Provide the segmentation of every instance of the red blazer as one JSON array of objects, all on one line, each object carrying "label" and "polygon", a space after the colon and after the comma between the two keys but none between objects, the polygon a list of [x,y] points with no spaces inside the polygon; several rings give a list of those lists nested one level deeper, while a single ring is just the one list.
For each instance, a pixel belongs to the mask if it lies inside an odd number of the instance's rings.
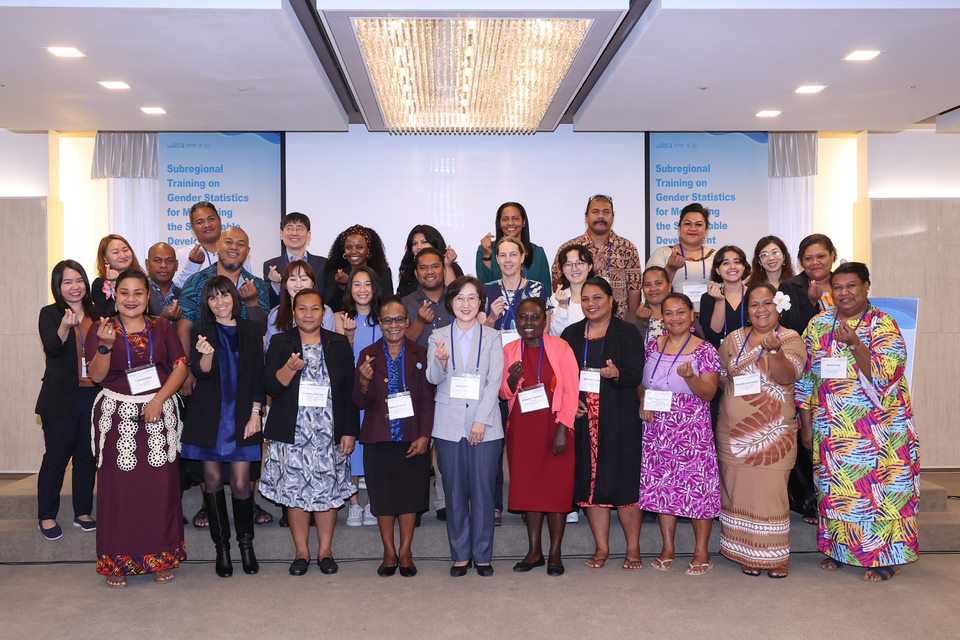
[{"label": "red blazer", "polygon": [[[382,338],[360,352],[358,363],[364,362],[367,356],[371,356],[374,374],[365,394],[361,390],[359,368],[355,372],[353,395],[354,404],[364,411],[359,440],[363,444],[391,441],[390,423],[387,414],[387,364],[383,348],[384,342]],[[430,437],[433,429],[435,387],[426,380],[427,349],[405,338],[405,376],[406,388],[411,394],[415,416],[403,419],[403,442],[410,442],[421,437]]]}]

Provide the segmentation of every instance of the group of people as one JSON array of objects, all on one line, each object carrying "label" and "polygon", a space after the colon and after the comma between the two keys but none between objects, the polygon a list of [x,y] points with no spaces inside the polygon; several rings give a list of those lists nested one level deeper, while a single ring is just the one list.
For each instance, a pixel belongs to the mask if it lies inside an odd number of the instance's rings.
[{"label": "group of people", "polygon": [[[476,277],[464,274],[454,250],[431,225],[416,225],[408,235],[396,287],[377,232],[357,224],[338,234],[327,257],[309,254],[310,218],[290,212],[281,221],[282,255],[264,263],[262,278],[249,271],[249,238],[239,226],[223,229],[214,204],[197,202],[189,212],[197,244],[176,250],[162,242],[149,248],[144,270],[126,239],[112,234],[100,241],[94,282],[74,259],[58,263],[50,277],[54,301],[38,317],[47,366],[36,408],[42,420],[46,449],[38,480],[38,529],[51,541],[63,535],[56,518],[65,467],[72,458],[74,526],[97,534],[97,568],[111,587],[124,587],[129,575],[148,574],[165,583],[185,556],[180,479],[181,461],[192,460],[202,469],[203,511],[216,552],[215,573],[232,576],[230,513],[244,573],[255,574],[254,526],[264,514],[254,494],[282,506],[295,548],[290,574],[306,574],[314,557],[323,574],[338,572],[331,548],[339,509],[348,508],[347,525],[377,524],[384,549],[378,576],[417,575],[411,544],[421,514],[429,510],[431,473],[436,476],[437,517],[446,521],[453,576],[492,576],[493,536],[505,510],[524,514],[529,551],[512,569],[563,575],[562,543],[565,526],[583,510],[597,544],[585,564],[598,570],[608,561],[611,511],[615,509],[626,540],[625,571],[642,568],[640,537],[644,511],[656,514],[663,542],[652,568],[671,570],[678,517],[691,519],[696,543],[685,573],[701,577],[714,567],[707,547],[714,518],[720,518],[720,552],[748,575],[788,576],[791,508],[816,525],[823,570],[863,566],[865,580],[884,581],[917,558],[918,448],[905,373],[906,348],[895,321],[869,302],[870,273],[863,263],[840,263],[830,238],[816,233],[800,242],[797,274],[785,244],[773,235],[758,240],[751,261],[740,247],[709,247],[709,211],[696,202],[681,210],[677,244],[655,250],[643,268],[635,244],[613,232],[613,199],[600,194],[587,200],[585,233],[561,245],[551,266],[544,249],[532,242],[528,215],[521,203],[506,202],[495,212],[496,233],[483,236],[476,251]],[[310,553],[310,524],[317,530],[318,554]],[[357,500],[362,479],[370,501],[364,508]],[[504,504],[503,457],[511,475]],[[550,543],[545,554],[541,542],[544,519]],[[97,521],[92,519],[95,477]]]}]

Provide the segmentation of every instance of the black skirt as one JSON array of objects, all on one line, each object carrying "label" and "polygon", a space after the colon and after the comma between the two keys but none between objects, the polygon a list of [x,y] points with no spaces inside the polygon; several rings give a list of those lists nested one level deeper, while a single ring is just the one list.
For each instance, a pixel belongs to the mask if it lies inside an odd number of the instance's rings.
[{"label": "black skirt", "polygon": [[429,509],[429,489],[430,457],[429,452],[406,459],[406,453],[410,446],[410,442],[379,442],[364,444],[363,454],[365,475],[371,510],[374,516],[386,516],[424,512]]}]

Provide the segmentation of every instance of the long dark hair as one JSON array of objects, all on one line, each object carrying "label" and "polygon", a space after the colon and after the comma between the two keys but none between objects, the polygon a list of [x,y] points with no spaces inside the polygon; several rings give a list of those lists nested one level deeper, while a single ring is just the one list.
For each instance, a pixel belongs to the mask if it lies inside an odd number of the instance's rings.
[{"label": "long dark hair", "polygon": [[350,318],[356,318],[358,314],[355,302],[352,297],[352,283],[357,274],[362,272],[367,274],[371,282],[373,295],[370,304],[370,312],[367,318],[367,322],[368,326],[374,326],[379,323],[379,311],[383,303],[381,299],[382,293],[380,282],[375,271],[370,267],[366,265],[361,265],[353,268],[344,289],[343,302],[343,309]]},{"label": "long dark hair", "polygon": [[755,247],[751,264],[752,270],[749,277],[746,282],[747,288],[767,282],[767,277],[766,272],[760,260],[760,254],[765,247],[770,244],[776,245],[781,252],[783,259],[780,277],[781,282],[795,275],[791,256],[786,247],[785,243],[779,237],[772,235],[768,235],[759,239]]},{"label": "long dark hair", "polygon": [[293,324],[293,306],[291,298],[286,286],[287,281],[296,270],[302,270],[306,276],[312,280],[313,284],[312,290],[317,288],[317,280],[315,272],[309,263],[303,260],[298,260],[289,263],[284,270],[281,278],[280,289],[280,295],[277,315],[274,323],[278,330],[282,331],[286,331],[292,328]]},{"label": "long dark hair", "polygon": [[530,242],[530,237],[529,220],[525,209],[522,204],[515,202],[504,202],[497,210],[495,220],[495,234],[494,245],[504,236],[503,231],[500,225],[500,217],[504,209],[508,207],[514,207],[519,211],[523,222],[523,226],[521,230],[520,239],[523,244],[525,256],[523,262],[523,266],[528,269],[531,265],[533,260],[533,249]]},{"label": "long dark hair", "polygon": [[426,242],[440,253],[442,259],[446,250],[446,243],[441,233],[433,226],[422,224],[413,227],[406,238],[405,251],[400,264],[398,275],[398,291],[406,286],[414,285],[416,281],[415,274],[415,255],[412,250],[413,237],[417,234],[423,234]]},{"label": "long dark hair", "polygon": [[725,254],[730,253],[734,253],[740,260],[744,268],[744,272],[741,277],[741,282],[751,274],[751,267],[747,260],[745,253],[742,249],[734,245],[725,245],[716,251],[713,258],[709,277],[710,281],[722,284],[723,280],[719,273],[719,269],[724,259]]},{"label": "long dark hair", "polygon": [[224,276],[216,276],[207,280],[204,286],[200,298],[200,305],[199,314],[201,323],[206,324],[212,324],[216,322],[216,317],[210,309],[208,302],[217,293],[225,293],[231,296],[232,302],[232,306],[231,319],[238,320],[241,316],[241,303],[236,287],[230,279]]},{"label": "long dark hair", "polygon": [[360,225],[353,225],[342,232],[338,235],[331,246],[325,270],[325,277],[336,273],[339,269],[349,273],[353,266],[345,259],[344,245],[346,237],[353,235],[360,235],[366,241],[368,249],[368,256],[366,264],[370,266],[378,274],[390,272],[382,241],[378,234],[371,228]]},{"label": "long dark hair", "polygon": [[92,299],[89,279],[82,265],[76,261],[71,259],[59,261],[53,268],[51,275],[51,290],[56,308],[63,314],[70,305],[63,298],[61,288],[65,269],[71,269],[79,273],[85,286],[85,293],[81,301],[82,307],[86,316],[95,321],[100,318],[100,313]]}]

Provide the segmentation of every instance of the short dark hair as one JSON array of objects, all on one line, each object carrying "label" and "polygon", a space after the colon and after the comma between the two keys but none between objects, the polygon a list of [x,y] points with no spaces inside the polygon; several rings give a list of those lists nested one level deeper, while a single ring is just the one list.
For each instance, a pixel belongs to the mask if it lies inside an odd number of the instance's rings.
[{"label": "short dark hair", "polygon": [[706,223],[709,219],[709,210],[700,203],[698,202],[694,202],[684,207],[681,210],[679,221],[680,223],[688,215],[692,213],[697,213],[703,216]]},{"label": "short dark hair", "polygon": [[798,253],[798,260],[802,262],[806,250],[811,246],[815,244],[822,244],[835,258],[836,254],[836,249],[831,239],[827,235],[816,233],[807,236],[800,241]]},{"label": "short dark hair", "polygon": [[558,266],[560,267],[562,288],[566,289],[570,288],[571,284],[566,276],[563,272],[563,268],[568,261],[567,253],[571,251],[576,251],[580,260],[585,262],[588,266],[588,270],[587,279],[595,275],[594,271],[593,258],[588,248],[581,244],[574,244],[561,248],[558,252],[557,256]]},{"label": "short dark hair", "polygon": [[289,224],[294,223],[300,223],[304,225],[309,232],[311,228],[311,224],[308,216],[300,212],[289,212],[281,219],[280,228],[282,229]]},{"label": "short dark hair", "polygon": [[751,274],[751,267],[747,260],[745,252],[740,248],[734,245],[725,245],[715,252],[712,263],[710,275],[710,280],[719,283],[723,281],[719,274],[718,270],[723,260],[723,256],[727,253],[733,252],[738,256],[744,268],[744,272],[741,277],[742,282]]},{"label": "short dark hair", "polygon": [[693,303],[688,296],[682,293],[678,292],[670,292],[664,299],[661,305],[665,304],[668,300],[673,299],[679,300],[682,303],[691,311],[693,311],[694,307]]},{"label": "short dark hair", "polygon": [[586,205],[584,215],[586,216],[589,212],[590,206],[593,202],[597,200],[601,200],[609,202],[611,206],[611,210],[615,209],[612,197],[607,195],[601,194],[596,194],[589,197]]},{"label": "short dark hair", "polygon": [[487,298],[485,289],[482,283],[476,277],[464,275],[457,278],[448,285],[447,284],[444,300],[444,306],[449,314],[454,314],[453,305],[453,299],[460,294],[464,286],[468,285],[473,285],[477,292],[479,297],[479,310],[485,309]]},{"label": "short dark hair", "polygon": [[319,291],[312,288],[300,290],[294,297],[293,302],[293,307],[295,307],[299,299],[304,296],[310,295],[314,295],[319,297],[321,301],[321,306],[325,305],[324,304],[323,294]]},{"label": "short dark hair", "polygon": [[538,296],[525,298],[517,305],[517,314],[523,306],[527,304],[531,304],[538,307],[538,308],[542,313],[546,314],[547,310],[547,304],[546,299]]},{"label": "short dark hair", "polygon": [[444,261],[444,257],[439,250],[431,246],[427,246],[420,251],[414,258],[413,267],[414,265],[414,271],[419,264],[419,260],[422,256],[431,255],[436,256],[440,261],[442,266]]},{"label": "short dark hair", "polygon": [[777,294],[777,289],[768,281],[756,283],[748,286],[744,296],[744,302],[748,305],[753,293],[759,290],[765,290],[773,296]]},{"label": "short dark hair", "polygon": [[641,277],[641,284],[648,272],[655,271],[660,272],[664,277],[667,282],[671,284],[672,288],[672,282],[670,278],[669,274],[663,266],[653,265],[648,267],[642,272]]},{"label": "short dark hair", "polygon": [[220,216],[219,212],[216,208],[211,202],[205,201],[200,201],[193,204],[190,209],[188,217],[191,223],[193,222],[192,216],[194,212],[200,209],[211,209],[218,217]]},{"label": "short dark hair", "polygon": [[217,320],[209,308],[208,301],[217,293],[230,295],[232,302],[231,318],[237,321],[241,316],[241,302],[235,285],[230,279],[224,276],[216,276],[211,278],[204,284],[200,298],[199,311],[201,323],[206,324],[212,324]]},{"label": "short dark hair", "polygon": [[870,274],[868,268],[864,263],[858,262],[846,262],[841,264],[830,274],[830,282],[832,286],[834,276],[841,274],[850,274],[855,275],[860,279],[862,283],[870,283]]}]

